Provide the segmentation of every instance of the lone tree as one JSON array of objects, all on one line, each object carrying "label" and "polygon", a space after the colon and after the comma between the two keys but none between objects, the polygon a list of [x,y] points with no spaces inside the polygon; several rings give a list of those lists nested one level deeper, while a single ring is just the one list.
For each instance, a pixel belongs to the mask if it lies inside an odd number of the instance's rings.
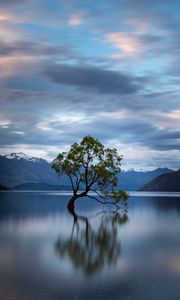
[{"label": "lone tree", "polygon": [[94,199],[103,204],[113,204],[119,207],[118,204],[126,204],[127,202],[128,194],[122,190],[115,190],[118,184],[118,174],[121,170],[121,164],[122,156],[119,156],[116,149],[105,148],[98,140],[90,136],[87,136],[82,139],[80,143],[73,143],[69,151],[60,153],[54,161],[51,167],[60,175],[66,174],[69,178],[73,191],[73,195],[68,204],[68,209],[74,209],[74,206],[76,199],[86,196]]}]

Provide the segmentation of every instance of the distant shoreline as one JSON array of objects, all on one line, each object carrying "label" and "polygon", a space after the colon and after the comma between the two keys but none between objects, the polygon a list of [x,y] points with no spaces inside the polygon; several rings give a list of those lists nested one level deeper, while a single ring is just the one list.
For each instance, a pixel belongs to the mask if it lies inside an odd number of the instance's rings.
[{"label": "distant shoreline", "polygon": [[[156,192],[150,191],[146,192],[142,191],[130,191],[128,192],[130,197],[140,197],[138,196],[151,197],[155,196],[162,197],[180,197],[180,192]],[[72,192],[68,191],[56,191],[38,190],[0,190],[0,194],[1,192],[6,193],[40,193],[51,194],[55,194],[71,196],[72,194]],[[91,193],[92,195],[94,194],[92,193]]]}]

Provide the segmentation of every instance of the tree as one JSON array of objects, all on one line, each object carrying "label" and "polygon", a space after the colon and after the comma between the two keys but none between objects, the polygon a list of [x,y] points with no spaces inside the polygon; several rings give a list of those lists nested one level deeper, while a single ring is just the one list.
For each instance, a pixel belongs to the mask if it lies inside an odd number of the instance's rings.
[{"label": "tree", "polygon": [[60,175],[66,174],[69,178],[73,191],[73,195],[68,204],[68,208],[73,209],[76,199],[87,196],[87,197],[92,198],[103,204],[115,204],[118,208],[118,204],[127,204],[128,194],[122,190],[115,190],[118,184],[118,178],[117,176],[121,170],[121,164],[122,156],[119,156],[116,149],[105,148],[100,141],[90,136],[87,136],[82,139],[80,143],[73,143],[69,151],[60,153],[54,161],[51,167]]}]

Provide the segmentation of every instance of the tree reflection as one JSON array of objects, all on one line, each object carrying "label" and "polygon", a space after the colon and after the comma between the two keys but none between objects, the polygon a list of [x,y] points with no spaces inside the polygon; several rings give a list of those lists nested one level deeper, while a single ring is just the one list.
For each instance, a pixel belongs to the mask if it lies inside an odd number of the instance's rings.
[{"label": "tree reflection", "polygon": [[87,275],[91,275],[102,269],[106,266],[115,265],[121,252],[121,247],[120,242],[118,238],[118,226],[127,223],[128,218],[126,213],[121,214],[117,212],[106,213],[102,213],[98,214],[100,220],[95,226],[94,221],[92,225],[86,216],[77,215],[73,209],[69,210],[74,219],[72,231],[71,236],[65,240],[61,237],[59,237],[55,245],[56,251],[62,259],[66,254],[73,264],[75,268],[80,268]]}]

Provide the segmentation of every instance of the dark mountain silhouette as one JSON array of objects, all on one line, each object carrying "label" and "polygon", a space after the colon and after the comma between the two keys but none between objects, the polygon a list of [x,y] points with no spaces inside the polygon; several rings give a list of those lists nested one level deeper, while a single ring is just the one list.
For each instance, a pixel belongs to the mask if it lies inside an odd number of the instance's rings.
[{"label": "dark mountain silhouette", "polygon": [[[16,189],[27,189],[37,190],[41,189],[50,190],[64,190],[66,186],[67,191],[69,188],[69,179],[65,176],[58,176],[52,168],[50,163],[45,160],[40,158],[27,156],[26,154],[20,153],[14,153],[4,156],[0,156],[0,184],[5,186],[12,187],[16,187]],[[138,190],[150,181],[159,175],[168,173],[173,171],[165,168],[159,168],[152,171],[143,172],[145,171],[133,171],[135,170],[124,171],[119,174],[119,187],[125,190],[133,191]]]},{"label": "dark mountain silhouette", "polygon": [[121,172],[119,175],[119,188],[120,188],[131,191],[135,191],[140,189],[141,188],[150,181],[160,175],[169,173],[174,171],[167,168],[158,168],[152,171],[140,171],[130,170],[125,172]]},{"label": "dark mountain silhouette", "polygon": [[144,191],[153,191],[176,192],[180,192],[180,170],[176,171],[175,171],[168,174],[164,174],[157,177],[151,181],[142,188],[139,190]]},{"label": "dark mountain silhouette", "polygon": [[10,190],[10,188],[6,186],[2,185],[0,185],[0,191],[3,191]]},{"label": "dark mountain silhouette", "polygon": [[23,183],[25,184],[21,184],[14,187],[15,190],[41,190],[46,191],[44,190],[51,191],[71,191],[71,189],[72,189],[70,185],[58,185],[43,183]]}]

